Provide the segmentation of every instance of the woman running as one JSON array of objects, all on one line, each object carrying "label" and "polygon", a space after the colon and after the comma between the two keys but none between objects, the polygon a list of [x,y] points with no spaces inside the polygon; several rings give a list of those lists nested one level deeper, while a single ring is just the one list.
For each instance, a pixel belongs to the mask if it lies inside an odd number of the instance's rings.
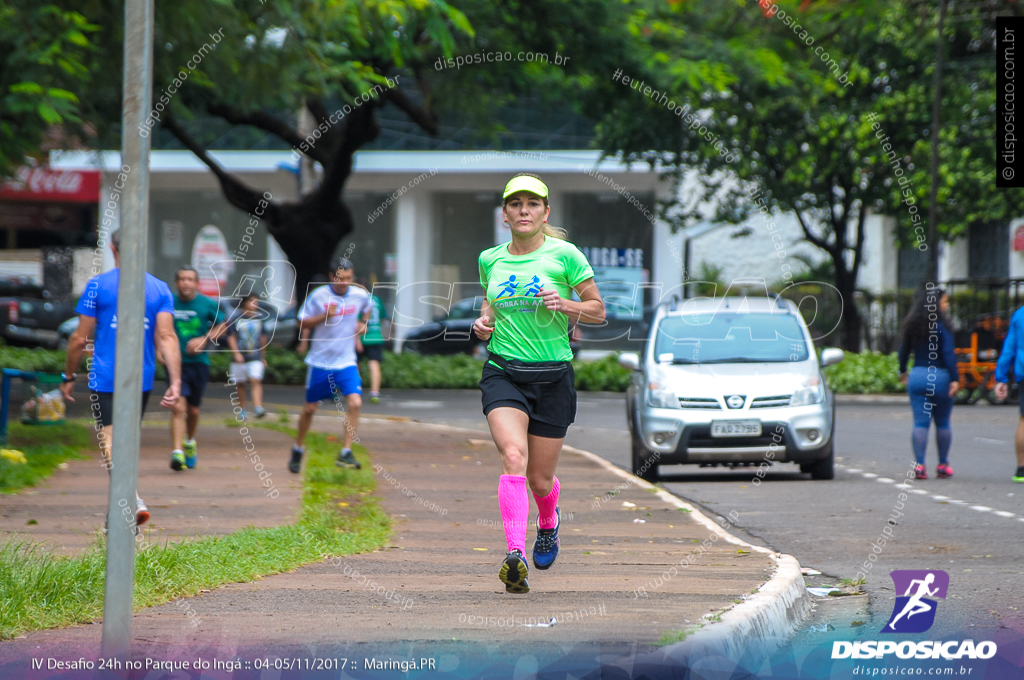
[{"label": "woman running", "polygon": [[[931,420],[935,421],[939,463],[936,470],[937,478],[948,478],[954,475],[948,461],[952,438],[950,419],[954,396],[959,389],[959,375],[952,327],[948,320],[949,297],[942,289],[931,287],[924,290],[914,302],[913,308],[904,321],[899,356],[900,382],[906,385],[914,416],[914,425],[912,433],[912,446],[916,460],[915,479],[927,479],[926,457],[927,441]],[[914,357],[914,368],[907,374],[907,364],[911,351]]]},{"label": "woman running", "polygon": [[[481,315],[472,326],[478,338],[490,341],[480,383],[483,410],[503,464],[498,496],[508,550],[498,575],[509,593],[528,593],[528,567],[524,557],[529,511],[528,483],[538,507],[538,532],[532,556],[537,569],[550,569],[558,554],[559,484],[555,472],[567,427],[574,421],[577,402],[568,336],[568,321],[598,323],[605,319],[605,308],[593,278],[595,274],[581,250],[565,240],[565,232],[546,223],[550,210],[547,187],[536,175],[521,173],[510,180],[503,191],[503,212],[513,240],[482,252],[479,258],[480,279],[485,292]],[[581,301],[571,300],[573,290]]]}]

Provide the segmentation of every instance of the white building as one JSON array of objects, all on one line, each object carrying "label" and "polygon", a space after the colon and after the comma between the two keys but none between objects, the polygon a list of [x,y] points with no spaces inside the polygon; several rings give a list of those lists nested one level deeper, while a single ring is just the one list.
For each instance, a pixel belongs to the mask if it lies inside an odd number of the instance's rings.
[{"label": "white building", "polygon": [[[669,292],[679,292],[688,263],[688,279],[697,279],[702,261],[721,267],[723,280],[762,278],[771,286],[804,266],[792,258],[800,253],[819,261],[823,254],[805,241],[793,215],[773,215],[782,243],[783,257],[759,213],[740,225],[702,223],[676,234],[653,216],[655,200],[668,198],[671,186],[643,163],[630,168],[609,159],[599,163],[597,151],[364,151],[356,154],[355,168],[345,187],[345,199],[357,228],[339,244],[335,254],[347,254],[355,263],[357,277],[364,277],[395,305],[398,335],[421,320],[429,320],[452,302],[480,293],[475,262],[480,251],[504,239],[499,213],[501,189],[512,174],[525,171],[541,174],[551,190],[551,223],[568,228],[569,238],[589,256],[604,284],[612,315],[628,325]],[[249,217],[227,203],[213,174],[189,151],[152,151],[148,271],[168,281],[180,265],[192,262],[204,275],[216,259],[232,261],[219,270],[221,292],[259,274],[267,262],[283,262],[284,256],[262,224],[247,238]],[[940,260],[941,278],[989,275],[1024,276],[1024,228],[1015,252],[1011,234],[1018,224],[972,229],[969,237],[945,248]],[[859,287],[878,293],[919,281],[925,261],[920,254],[895,249],[892,218],[869,217]],[[267,192],[273,201],[294,201],[299,194],[296,163],[288,151],[219,151],[210,155],[249,186]],[[56,171],[102,171],[98,217],[101,221],[122,167],[118,152],[52,154],[51,168]],[[25,271],[24,252],[15,267],[15,250],[0,251],[0,278]],[[292,285],[287,268],[277,267],[273,286],[290,292]],[[89,269],[78,262],[75,291],[83,285]],[[240,246],[248,239],[253,243],[241,254]],[[286,305],[284,292],[276,300]]]}]

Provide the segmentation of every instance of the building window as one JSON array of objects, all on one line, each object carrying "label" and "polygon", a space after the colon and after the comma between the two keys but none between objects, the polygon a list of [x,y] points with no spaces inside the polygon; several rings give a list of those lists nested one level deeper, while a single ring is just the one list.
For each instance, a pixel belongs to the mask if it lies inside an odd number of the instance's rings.
[{"label": "building window", "polygon": [[973,277],[1005,277],[1009,275],[1009,223],[976,223],[971,225],[968,234],[968,249],[969,253],[968,268],[968,276]]}]

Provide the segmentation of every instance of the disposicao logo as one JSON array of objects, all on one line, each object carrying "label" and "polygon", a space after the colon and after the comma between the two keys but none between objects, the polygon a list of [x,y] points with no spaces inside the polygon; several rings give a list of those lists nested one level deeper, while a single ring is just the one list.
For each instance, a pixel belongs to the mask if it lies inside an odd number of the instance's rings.
[{"label": "disposicao logo", "polygon": [[897,596],[892,616],[880,633],[921,633],[927,631],[934,623],[938,603],[930,597],[946,598],[949,584],[949,574],[941,570],[897,570],[889,573],[894,582],[896,594],[903,592],[903,596]]},{"label": "disposicao logo", "polygon": [[[899,570],[890,572],[897,595],[891,617],[880,633],[894,633],[911,634],[922,633],[933,627],[938,605],[932,598],[946,599],[949,583],[949,574],[941,570]],[[991,641],[975,642],[971,639],[962,641],[891,641],[834,641],[831,659],[880,659],[891,653],[902,659],[989,659],[997,653],[997,644]]]}]

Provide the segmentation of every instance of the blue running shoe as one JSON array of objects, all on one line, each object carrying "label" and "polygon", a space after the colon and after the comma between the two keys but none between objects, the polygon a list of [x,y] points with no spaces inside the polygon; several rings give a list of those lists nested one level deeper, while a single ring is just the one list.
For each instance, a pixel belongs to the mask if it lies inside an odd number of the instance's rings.
[{"label": "blue running shoe", "polygon": [[560,525],[560,510],[556,506],[556,514],[557,520],[556,527],[549,529],[538,529],[537,536],[533,550],[533,562],[536,568],[542,570],[549,569],[553,564],[558,556],[559,550],[558,530]]},{"label": "blue running shoe", "polygon": [[529,592],[528,578],[528,566],[521,553],[517,548],[508,553],[499,570],[499,579],[506,585],[506,592],[520,594],[524,594]]}]

